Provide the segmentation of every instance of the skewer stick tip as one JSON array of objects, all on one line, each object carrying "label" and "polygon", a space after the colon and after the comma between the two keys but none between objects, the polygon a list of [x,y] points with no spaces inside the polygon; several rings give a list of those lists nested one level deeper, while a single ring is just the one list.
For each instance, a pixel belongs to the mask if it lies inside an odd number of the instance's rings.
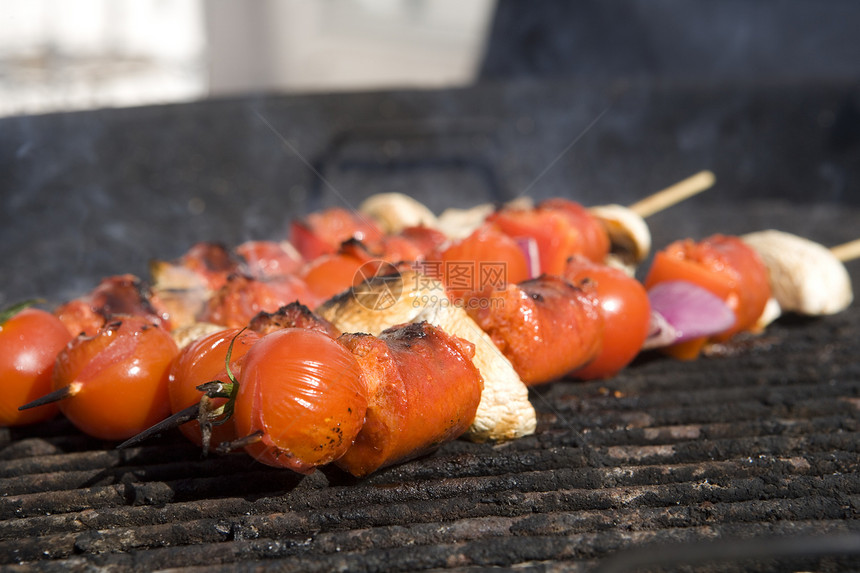
[{"label": "skewer stick tip", "polygon": [[55,403],[74,396],[81,391],[82,385],[80,382],[74,382],[66,386],[58,389],[17,408],[21,411],[49,404]]},{"label": "skewer stick tip", "polygon": [[716,178],[713,172],[709,170],[703,170],[673,185],[640,200],[628,207],[644,219],[708,189],[714,185]]},{"label": "skewer stick tip", "polygon": [[830,248],[830,252],[841,262],[846,262],[860,258],[860,239],[856,239]]}]

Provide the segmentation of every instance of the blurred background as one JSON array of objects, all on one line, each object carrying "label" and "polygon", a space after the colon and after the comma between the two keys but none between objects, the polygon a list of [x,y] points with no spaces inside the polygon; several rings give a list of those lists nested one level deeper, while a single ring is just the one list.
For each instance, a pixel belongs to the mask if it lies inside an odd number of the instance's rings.
[{"label": "blurred background", "polygon": [[495,0],[257,0],[250,2],[187,0],[2,0],[0,15],[0,116],[196,100],[206,97],[265,91],[291,92],[361,90],[394,87],[447,87],[472,83],[483,52],[488,25],[494,9]]},{"label": "blurred background", "polygon": [[576,2],[497,0],[257,0],[250,2],[217,0],[0,0],[0,116],[187,101],[240,94],[356,91],[401,88],[450,88],[491,80],[530,77],[607,81],[622,79],[676,80],[710,84],[729,81],[860,79],[859,2],[852,0],[781,0],[773,2],[742,0],[581,0]]},{"label": "blurred background", "polygon": [[[857,236],[858,215],[833,206],[860,205],[860,1],[849,0],[465,0],[0,0],[0,255],[5,271],[0,283],[0,304],[39,293],[59,300],[82,291],[104,276],[126,271],[145,276],[150,257],[176,258],[197,240],[217,240],[233,246],[246,239],[282,237],[290,219],[328,206],[354,206],[371,193],[407,192],[435,210],[518,197],[569,197],[584,204],[629,203],[706,168],[718,174],[714,189],[653,219],[656,246],[676,237],[745,231],[779,223],[776,208],[754,221],[734,216],[733,201],[791,201],[805,205],[802,224],[782,225],[831,245]],[[835,217],[850,217],[850,225],[834,225]]]}]

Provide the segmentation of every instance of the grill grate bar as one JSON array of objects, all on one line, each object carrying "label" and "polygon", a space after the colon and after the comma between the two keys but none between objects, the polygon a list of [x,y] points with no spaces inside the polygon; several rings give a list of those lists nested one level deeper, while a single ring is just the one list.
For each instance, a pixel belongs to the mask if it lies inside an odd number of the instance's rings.
[{"label": "grill grate bar", "polygon": [[[483,520],[448,523],[406,525],[387,528],[358,530],[347,534],[322,534],[294,539],[238,539],[215,544],[174,547],[93,556],[85,561],[78,556],[56,564],[72,567],[84,563],[126,570],[176,568],[176,563],[206,564],[201,567],[181,567],[182,571],[220,571],[219,563],[231,571],[253,571],[277,558],[278,571],[410,571],[435,568],[512,566],[550,560],[563,562],[566,572],[568,562],[597,559],[627,549],[646,547],[681,547],[718,538],[760,538],[765,552],[770,541],[795,539],[807,546],[831,536],[852,541],[860,531],[841,520],[804,520],[769,523],[742,523],[710,524],[688,527],[664,527],[657,521],[658,529],[628,529],[622,524],[607,524],[601,529],[583,532],[562,531],[556,534],[530,534],[510,528],[510,520],[497,517]],[[846,551],[842,542],[832,562],[859,565],[857,552]],[[787,561],[794,564],[809,563],[811,569],[818,569],[820,554],[810,547],[807,561],[798,556]]]},{"label": "grill grate bar", "polygon": [[[229,491],[230,495],[245,494],[263,495],[268,492],[279,491],[301,479],[291,473],[262,469],[258,471],[239,474],[168,481],[132,482],[104,486],[78,487],[77,482],[69,489],[19,495],[11,494],[0,498],[0,516],[8,518],[79,511],[91,507],[101,508],[121,505],[156,505],[198,498],[204,496],[218,497]],[[698,463],[715,460],[750,459],[766,452],[770,460],[782,458],[791,459],[822,452],[832,459],[836,452],[856,452],[860,444],[860,434],[842,432],[831,434],[815,434],[799,436],[769,436],[762,438],[688,441],[665,445],[631,446],[615,446],[594,449],[593,456],[610,467],[626,464],[640,465]],[[480,478],[476,483],[487,480],[494,487],[523,488],[528,481],[544,482],[546,487],[555,488],[566,469],[564,452],[546,452],[549,462],[549,469],[518,474],[515,480],[505,476]],[[395,495],[400,498],[414,495],[420,481],[406,481],[402,476],[394,476],[400,486]],[[422,491],[436,491],[441,488],[457,489],[462,481],[449,478],[430,485],[421,485]],[[359,500],[353,495],[343,495],[354,503],[360,503],[362,499],[377,498],[384,489],[377,489],[369,496],[365,491]],[[440,468],[430,458],[425,460],[430,470]],[[383,485],[381,480],[369,480],[369,485]],[[304,500],[309,499],[307,491],[299,495]],[[579,470],[579,474],[588,475],[592,470]],[[324,491],[318,495],[328,498],[330,492]]]},{"label": "grill grate bar", "polygon": [[[378,495],[374,488],[356,487],[353,495],[341,495],[334,501],[320,492],[316,494],[305,490],[258,501],[264,506],[263,511],[251,501],[235,498],[169,504],[162,507],[140,506],[90,509],[80,513],[75,512],[10,520],[0,523],[0,539],[15,539],[23,531],[38,531],[41,535],[117,527],[127,523],[152,524],[176,522],[197,518],[202,515],[240,516],[264,512],[284,512],[303,507],[321,508],[354,507],[372,503],[381,504],[404,501],[403,495]],[[640,486],[656,483],[700,483],[704,480],[726,480],[766,476],[773,470],[800,475],[821,475],[822,471],[847,474],[857,467],[851,459],[839,462],[839,457],[830,453],[785,459],[749,459],[691,464],[588,469],[584,470],[556,469],[555,483],[563,482],[566,487],[592,488]],[[477,488],[464,478],[459,484],[448,489],[433,490],[429,483],[423,489],[431,489],[428,499],[439,499],[472,493]],[[530,491],[541,491],[540,486],[547,487],[545,482],[535,481]],[[519,491],[529,490],[528,476],[524,476]],[[492,491],[498,482],[491,482],[484,490]]]},{"label": "grill grate bar", "polygon": [[[472,490],[449,496],[395,501],[390,500],[359,506],[347,504],[329,508],[292,509],[285,512],[268,511],[261,515],[232,515],[132,527],[115,527],[73,534],[63,533],[35,538],[0,541],[0,554],[29,559],[43,558],[47,547],[51,558],[68,556],[73,552],[97,553],[109,550],[126,551],[163,545],[213,543],[227,540],[232,528],[241,527],[259,536],[277,538],[285,532],[300,536],[322,530],[350,529],[357,524],[368,526],[387,526],[399,523],[440,522],[460,517],[513,516],[562,512],[603,511],[618,508],[672,508],[678,505],[693,506],[750,502],[754,506],[763,499],[786,505],[786,511],[799,511],[814,500],[831,498],[838,504],[840,517],[848,517],[860,507],[860,480],[858,474],[839,474],[827,476],[787,476],[776,481],[764,476],[741,478],[734,476],[712,477],[702,476],[697,481],[654,485],[626,485],[594,489],[570,488],[568,483],[560,483],[557,489],[546,491],[516,491],[494,487],[499,484],[485,484],[479,497]],[[571,475],[569,482],[591,480]],[[98,527],[97,523],[86,523],[87,528]],[[774,516],[766,513],[757,518]]]}]

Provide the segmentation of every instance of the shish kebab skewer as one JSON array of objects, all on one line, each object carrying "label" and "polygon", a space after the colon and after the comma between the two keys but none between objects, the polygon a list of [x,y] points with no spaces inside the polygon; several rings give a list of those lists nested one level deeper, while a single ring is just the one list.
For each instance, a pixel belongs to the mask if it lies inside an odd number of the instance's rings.
[{"label": "shish kebab skewer", "polygon": [[[590,207],[589,212],[600,220],[609,236],[613,254],[623,266],[635,265],[648,257],[651,247],[651,236],[645,219],[653,215],[712,187],[715,182],[715,176],[710,170],[703,170],[662,190],[656,192],[626,207],[618,204],[612,204]],[[438,229],[454,240],[464,238],[476,230],[497,207],[490,202],[465,209],[448,208],[437,217],[428,207],[410,197],[399,193],[383,193],[369,197],[359,207],[360,212],[375,220],[383,230],[389,233],[395,233],[407,227],[421,225]],[[530,206],[529,198],[518,198],[508,205],[526,207]]]},{"label": "shish kebab skewer", "polygon": [[[363,318],[348,324],[340,323],[336,325],[344,332],[361,331],[377,334],[385,328],[398,323],[418,321],[432,315],[431,323],[439,324],[448,331],[476,344],[476,362],[488,381],[476,418],[469,430],[469,437],[476,440],[493,439],[510,439],[533,433],[535,426],[535,413],[529,402],[525,386],[510,363],[495,346],[490,338],[467,314],[448,299],[440,283],[426,291],[411,294],[436,301],[417,313],[414,299],[405,299],[411,306],[400,306],[406,313],[397,314],[392,310],[377,315],[389,317],[382,328],[370,328]],[[373,197],[362,206],[365,214],[375,219],[384,231],[391,233],[412,225],[433,225],[438,223],[434,215],[424,206],[407,196],[396,194],[386,194]],[[640,202],[643,212],[650,213],[670,205],[705,189],[713,183],[713,174],[703,172],[652,196]],[[634,224],[628,226],[639,229],[626,233],[635,237],[631,242],[636,257],[644,257],[650,247],[650,235],[645,224],[634,210],[624,216],[624,207],[614,206],[614,212],[623,212],[617,217],[632,219]],[[456,226],[462,231],[480,222],[481,217],[472,217],[481,211],[481,207],[467,212],[472,222],[462,221]],[[189,339],[212,329],[195,327],[191,330],[183,329],[184,336]],[[637,227],[634,221],[638,219],[642,223]],[[428,278],[422,279],[426,288]]]},{"label": "shish kebab skewer", "polygon": [[[676,358],[693,359],[709,341],[692,333],[712,322],[725,322],[726,332],[714,332],[712,342],[726,342],[732,333],[742,330],[760,332],[785,312],[817,317],[841,312],[851,304],[853,295],[850,277],[843,263],[860,256],[860,239],[829,249],[810,240],[785,232],[771,229],[736,237],[715,235],[698,242],[687,240],[676,241],[657,254],[646,280],[652,307],[653,333],[646,342],[645,349],[665,348]],[[715,296],[698,296],[688,287],[692,281]],[[724,247],[733,253],[726,258],[720,252]],[[684,296],[693,296],[696,300],[679,301]],[[737,323],[731,320],[734,311]],[[661,320],[671,316],[672,320]]]},{"label": "shish kebab skewer", "polygon": [[[478,422],[473,428],[473,434],[480,439],[486,438],[507,439],[532,432],[534,428],[533,411],[529,404],[521,382],[515,383],[517,377],[509,365],[501,366],[494,367],[506,371],[495,374],[492,378],[501,381],[502,390],[497,393],[491,388],[487,393],[485,404],[496,404],[488,409],[502,409],[494,414],[477,418]],[[177,292],[200,291],[197,294],[201,301],[212,287],[205,282],[201,285],[191,276],[198,274],[194,270],[168,266],[168,270],[175,268],[180,271],[177,280],[164,281],[171,285],[157,293],[163,296],[172,294],[175,288]],[[88,316],[95,312],[91,306],[94,302],[81,299],[64,308],[64,317],[67,310],[76,313],[65,318],[75,324],[73,329],[86,324],[96,330],[100,321],[100,316]],[[202,253],[205,260],[205,266],[199,269],[217,281],[222,267],[229,268],[230,262],[227,258],[227,251],[215,251]],[[176,332],[178,338],[184,336],[185,340],[179,340],[181,345],[217,328],[195,323],[191,328]],[[279,264],[289,267],[294,265],[298,262],[296,257],[287,252]],[[111,289],[107,296],[112,297],[115,281],[109,281],[104,287]],[[137,293],[141,301],[147,301],[143,293],[132,287],[133,294]],[[168,321],[168,314],[160,315],[164,320],[164,328],[172,328]],[[177,317],[170,313],[169,319],[172,323]],[[483,361],[488,364],[493,360],[490,356]],[[493,421],[481,424],[481,419]],[[207,258],[214,254],[217,260]],[[500,362],[498,352],[495,362]],[[77,314],[80,310],[84,311],[82,315]],[[511,393],[515,388],[520,391]],[[77,331],[86,330],[80,327]],[[482,344],[483,348],[489,344]]]}]

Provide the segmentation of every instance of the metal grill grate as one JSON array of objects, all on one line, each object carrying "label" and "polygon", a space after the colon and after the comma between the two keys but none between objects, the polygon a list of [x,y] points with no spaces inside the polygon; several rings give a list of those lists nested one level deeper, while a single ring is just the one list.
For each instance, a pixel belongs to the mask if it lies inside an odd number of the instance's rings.
[{"label": "metal grill grate", "polygon": [[329,468],[306,478],[260,466],[240,454],[201,460],[196,449],[174,433],[127,452],[83,436],[62,420],[34,428],[2,430],[0,441],[0,562],[13,570],[103,567],[110,570],[222,567],[248,569],[269,565],[295,571],[395,571],[537,564],[546,569],[585,570],[634,564],[684,564],[704,570],[778,570],[783,567],[835,570],[860,567],[860,340],[860,309],[854,307],[842,315],[813,321],[784,320],[734,354],[686,363],[650,356],[612,380],[586,383],[564,382],[536,389],[532,397],[540,413],[538,434],[502,446],[456,441],[430,457],[382,471],[361,482]]}]

